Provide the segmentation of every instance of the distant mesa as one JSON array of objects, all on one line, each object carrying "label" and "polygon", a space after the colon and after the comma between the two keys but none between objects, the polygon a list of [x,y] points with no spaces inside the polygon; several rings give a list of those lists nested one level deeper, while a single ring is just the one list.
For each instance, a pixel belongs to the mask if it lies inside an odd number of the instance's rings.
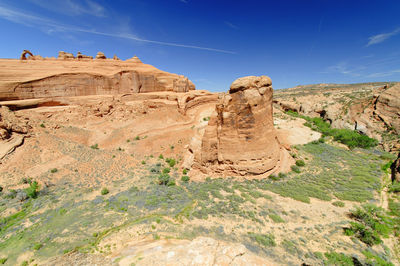
[{"label": "distant mesa", "polygon": [[[30,50],[24,50],[19,60],[0,59],[0,101],[46,98],[51,97],[63,97],[97,95],[110,95],[155,92],[187,92],[191,90],[195,90],[195,86],[187,77],[162,71],[150,65],[142,63],[137,56],[125,61],[119,59],[116,55],[108,60],[103,52],[98,52],[94,61],[92,56],[83,55],[80,51],[76,55],[64,51],[60,51],[56,60],[34,55]],[[21,62],[30,62],[28,64]]]}]

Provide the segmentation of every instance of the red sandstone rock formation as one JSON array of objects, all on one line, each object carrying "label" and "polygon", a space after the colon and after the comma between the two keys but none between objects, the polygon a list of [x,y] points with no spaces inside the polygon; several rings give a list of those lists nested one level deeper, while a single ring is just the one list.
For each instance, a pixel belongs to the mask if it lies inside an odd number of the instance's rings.
[{"label": "red sandstone rock formation", "polygon": [[278,141],[275,129],[273,125],[272,108],[272,88],[271,78],[264,76],[258,77],[252,76],[240,78],[233,82],[230,88],[229,93],[222,96],[217,104],[215,113],[211,118],[203,136],[201,147],[201,151],[195,156],[196,166],[206,172],[210,170],[217,173],[223,173],[235,175],[258,175],[269,174],[283,169],[282,161],[287,161],[289,158],[287,151],[283,149]]},{"label": "red sandstone rock formation", "polygon": [[186,77],[162,71],[152,66],[142,63],[137,57],[124,61],[111,59],[93,60],[77,60],[84,57],[82,54],[78,54],[78,59],[74,59],[74,55],[60,51],[59,58],[64,60],[54,60],[50,59],[42,60],[18,60],[0,59],[0,101],[30,99],[50,97],[61,97],[95,95],[102,95],[168,91],[179,92],[185,92],[196,89],[194,84]]}]

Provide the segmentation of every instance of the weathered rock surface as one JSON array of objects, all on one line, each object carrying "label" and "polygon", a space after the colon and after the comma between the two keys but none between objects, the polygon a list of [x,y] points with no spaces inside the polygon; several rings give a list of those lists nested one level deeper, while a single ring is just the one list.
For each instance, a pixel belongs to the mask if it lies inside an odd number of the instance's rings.
[{"label": "weathered rock surface", "polygon": [[333,128],[342,128],[355,130],[370,137],[375,138],[381,142],[387,151],[400,151],[400,146],[398,135],[400,132],[400,99],[398,96],[400,93],[400,83],[384,83],[341,84],[319,84],[303,86],[299,86],[294,88],[276,91],[274,95],[274,102],[278,108],[284,111],[294,111],[312,117],[320,117],[331,124]]},{"label": "weathered rock surface", "polygon": [[385,90],[379,95],[377,97],[375,107],[375,114],[385,123],[387,127],[392,128],[398,133],[400,134],[400,83],[394,86]]},{"label": "weathered rock surface", "polygon": [[247,175],[256,175],[269,174],[276,171],[282,166],[281,164],[286,156],[287,151],[283,149],[278,140],[276,132],[273,125],[272,108],[272,83],[270,78],[265,76],[258,77],[252,76],[240,78],[233,82],[230,88],[229,93],[222,96],[216,106],[216,111],[211,117],[202,139],[201,150],[195,157],[196,165],[204,171],[212,170],[214,172],[221,173]]},{"label": "weathered rock surface", "polygon": [[96,95],[110,95],[136,93],[169,91],[178,92],[187,92],[195,89],[194,84],[186,77],[162,71],[152,66],[142,63],[137,57],[124,61],[111,59],[93,60],[77,60],[87,58],[80,54],[78,59],[74,59],[74,55],[60,51],[59,58],[69,60],[54,60],[50,59],[38,60],[20,60],[0,59],[0,101],[31,99],[50,97],[62,97]]},{"label": "weathered rock surface", "polygon": [[[119,265],[132,265],[133,262],[136,265],[200,265],[204,266],[221,265],[273,265],[274,262],[266,258],[262,258],[248,251],[243,244],[228,243],[207,237],[198,237],[192,241],[184,240],[169,240],[149,241],[138,243],[133,247],[129,247],[116,256],[120,258]],[[139,253],[142,259],[137,259]]]}]

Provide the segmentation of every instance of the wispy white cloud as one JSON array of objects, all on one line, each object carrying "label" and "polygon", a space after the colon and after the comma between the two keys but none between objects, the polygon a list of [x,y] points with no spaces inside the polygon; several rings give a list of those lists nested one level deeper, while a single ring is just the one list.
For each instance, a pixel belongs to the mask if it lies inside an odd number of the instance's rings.
[{"label": "wispy white cloud", "polygon": [[106,10],[103,6],[92,0],[85,0],[79,2],[75,0],[54,0],[50,1],[46,0],[28,0],[31,2],[45,9],[58,13],[65,15],[71,16],[86,15],[90,15],[98,17],[106,17]]},{"label": "wispy white cloud", "polygon": [[52,20],[33,15],[28,14],[25,12],[14,10],[0,5],[0,17],[7,20],[30,27],[39,28],[43,31],[49,34],[59,32],[79,32],[92,34],[111,37],[120,38],[137,41],[140,42],[157,44],[167,46],[187,48],[210,51],[214,52],[232,54],[236,54],[235,52],[226,50],[193,45],[160,41],[155,40],[151,40],[139,37],[137,35],[130,33],[111,33],[95,30],[97,29],[90,29],[84,28],[68,25],[62,24]]},{"label": "wispy white cloud", "polygon": [[226,21],[224,21],[224,25],[225,24],[229,27],[233,29],[237,30],[240,28],[230,22]]},{"label": "wispy white cloud", "polygon": [[364,68],[365,67],[360,67],[356,68],[350,67],[347,62],[340,62],[336,64],[328,67],[326,70],[327,71],[319,72],[324,74],[335,73],[339,73],[345,75],[349,75],[355,77],[360,76],[362,75],[358,72]]},{"label": "wispy white cloud", "polygon": [[394,36],[400,33],[400,28],[398,28],[388,33],[383,33],[379,34],[369,37],[369,40],[366,46],[368,47],[369,46],[376,44],[381,43]]},{"label": "wispy white cloud", "polygon": [[386,77],[391,76],[395,74],[400,73],[400,69],[395,69],[397,70],[393,70],[384,72],[379,72],[370,74],[365,77],[369,78],[375,78]]}]

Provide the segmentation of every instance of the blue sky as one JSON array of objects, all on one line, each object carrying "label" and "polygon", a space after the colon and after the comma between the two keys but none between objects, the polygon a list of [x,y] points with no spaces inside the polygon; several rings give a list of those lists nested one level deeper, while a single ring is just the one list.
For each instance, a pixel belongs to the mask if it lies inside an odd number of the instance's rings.
[{"label": "blue sky", "polygon": [[115,54],[124,60],[136,55],[144,62],[163,70],[188,76],[198,88],[214,91],[227,91],[232,81],[241,76],[254,75],[270,75],[275,89],[291,87],[302,84],[323,83],[347,83],[377,81],[400,81],[400,0],[282,0],[276,1],[168,0],[50,0],[0,0],[0,58],[18,58],[24,48],[43,56],[57,56],[59,50],[75,53],[80,52],[93,56],[100,50],[110,57]]}]

